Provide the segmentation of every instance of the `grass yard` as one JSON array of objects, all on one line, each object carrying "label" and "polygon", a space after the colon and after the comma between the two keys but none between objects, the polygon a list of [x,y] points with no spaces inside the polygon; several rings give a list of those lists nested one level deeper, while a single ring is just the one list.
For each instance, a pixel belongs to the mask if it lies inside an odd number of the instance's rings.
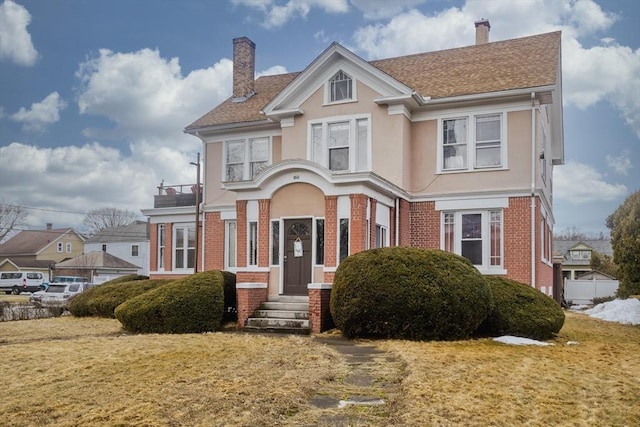
[{"label": "grass yard", "polygon": [[[229,333],[170,335],[126,335],[116,320],[65,317],[0,323],[0,374],[3,397],[0,401],[0,426],[79,426],[92,425],[206,426],[219,425],[240,426],[317,425],[318,413],[308,402],[318,391],[344,390],[341,381],[351,369],[342,354],[310,337],[276,337]],[[373,374],[387,382],[390,375],[403,378],[387,407],[385,420],[370,425],[443,426],[473,425],[584,426],[634,426],[640,424],[640,328],[595,320],[579,314],[567,313],[567,321],[553,347],[507,346],[486,339],[454,342],[367,341],[387,352],[402,372],[398,376],[379,365]]]}]

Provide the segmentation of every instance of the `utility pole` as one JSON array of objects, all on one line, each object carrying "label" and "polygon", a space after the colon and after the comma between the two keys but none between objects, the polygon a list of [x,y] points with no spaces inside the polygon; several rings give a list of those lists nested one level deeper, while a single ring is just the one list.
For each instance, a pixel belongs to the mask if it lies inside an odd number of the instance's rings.
[{"label": "utility pole", "polygon": [[194,264],[194,273],[198,273],[199,247],[200,223],[199,217],[200,215],[200,208],[199,210],[200,200],[200,191],[201,193],[200,184],[200,154],[198,151],[197,156],[197,162],[190,162],[191,165],[195,165],[197,170],[197,180],[195,192],[195,235],[196,233]]}]

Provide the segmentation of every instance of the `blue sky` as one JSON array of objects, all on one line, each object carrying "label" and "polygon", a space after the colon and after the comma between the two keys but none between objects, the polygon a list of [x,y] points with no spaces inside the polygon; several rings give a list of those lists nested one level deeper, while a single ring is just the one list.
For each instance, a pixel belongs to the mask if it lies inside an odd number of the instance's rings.
[{"label": "blue sky", "polygon": [[640,189],[640,2],[633,0],[464,0],[219,0],[120,0],[100,1],[72,0],[0,0],[0,200],[28,207],[28,228],[40,228],[50,221],[56,226],[80,226],[85,212],[92,208],[110,206],[137,211],[152,206],[152,197],[161,181],[171,184],[195,182],[195,168],[189,165],[201,149],[199,139],[182,133],[183,128],[231,94],[232,38],[246,35],[256,43],[256,69],[260,75],[302,70],[334,40],[368,60],[474,44],[474,21],[486,17],[491,23],[490,41],[495,41],[558,30],[563,30],[563,73],[566,164],[554,169],[554,210],[557,232],[575,227],[587,233],[607,232],[605,220],[629,194]]}]

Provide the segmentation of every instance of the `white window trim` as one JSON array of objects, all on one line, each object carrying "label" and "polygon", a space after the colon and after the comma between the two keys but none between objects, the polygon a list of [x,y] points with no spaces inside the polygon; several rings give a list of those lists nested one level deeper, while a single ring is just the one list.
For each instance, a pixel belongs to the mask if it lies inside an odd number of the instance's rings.
[{"label": "white window trim", "polygon": [[[186,267],[182,268],[176,268],[176,251],[177,247],[176,244],[177,240],[176,239],[177,229],[184,229],[186,230],[184,239],[187,245],[182,248],[184,252],[183,256],[184,264],[187,265],[188,257],[188,251],[190,248],[188,245],[188,229],[192,227],[195,231],[195,223],[176,223],[172,228],[172,271],[187,272],[193,272],[194,268],[193,267],[189,268]],[[196,258],[198,254],[194,254],[194,263]],[[165,253],[166,251],[166,245],[165,247]],[[193,248],[195,251],[195,246]]]},{"label": "white window trim", "polygon": [[[350,173],[364,171],[370,171],[372,167],[372,123],[371,114],[360,114],[358,115],[336,116],[326,118],[319,120],[310,120],[307,124],[307,160],[315,162],[328,169],[329,169],[329,147],[327,142],[329,125],[334,123],[349,122],[349,166],[348,170],[336,171],[331,172],[336,174],[345,173]],[[358,160],[357,131],[358,120],[367,119],[367,140],[365,144],[366,156],[366,164],[364,170],[357,170],[357,164]],[[313,135],[313,125],[322,125],[323,158],[319,160],[314,158]]]},{"label": "white window trim", "polygon": [[[441,174],[476,172],[485,172],[508,169],[507,154],[508,139],[507,136],[507,113],[503,111],[492,111],[479,111],[473,113],[447,116],[438,118],[437,133],[437,164],[436,173]],[[501,161],[501,166],[495,167],[475,167],[476,157],[476,117],[500,115],[501,125],[501,141],[500,145]],[[443,134],[444,120],[467,119],[467,168],[444,169],[443,165],[444,157]]]},{"label": "white window trim", "polygon": [[[166,252],[166,226],[163,224],[158,224],[157,234],[158,232],[157,241],[157,271],[165,271],[165,263],[164,256]],[[164,234],[164,242],[162,242],[161,235]]]},{"label": "white window trim", "polygon": [[272,136],[266,135],[256,135],[251,137],[239,138],[229,138],[224,140],[223,144],[221,180],[223,182],[227,182],[227,149],[229,143],[234,142],[243,142],[244,146],[243,171],[243,177],[241,181],[254,180],[251,175],[250,146],[251,146],[250,142],[254,140],[263,139],[268,139],[268,152],[267,167],[273,164],[273,155],[272,150],[273,144],[273,140]]},{"label": "white window trim", "polygon": [[[358,101],[357,94],[357,82],[355,78],[352,73],[348,72],[343,68],[337,70],[330,75],[325,82],[324,87],[324,96],[323,105],[327,106],[330,105],[337,105],[341,104],[357,102]],[[352,86],[352,94],[351,98],[335,101],[331,101],[331,82],[333,79],[340,71],[351,78]]]},{"label": "white window trim", "polygon": [[65,246],[66,253],[71,253],[72,251],[72,244],[71,242],[67,242]]},{"label": "white window trim", "polygon": [[[140,245],[136,244],[132,244],[131,247],[131,256],[134,257],[139,257],[140,255]],[[133,253],[134,249],[135,246],[137,254],[138,255],[134,255]]]},{"label": "white window trim", "polygon": [[[259,243],[260,225],[259,221],[255,220],[247,220],[247,238],[246,242],[247,254],[246,264],[248,269],[253,269],[259,267]],[[256,224],[255,229],[255,252],[256,252],[254,264],[251,263],[251,256],[252,258],[251,249],[251,226],[252,222]]]},{"label": "white window trim", "polygon": [[[483,261],[482,265],[474,265],[482,274],[506,275],[507,271],[504,267],[505,260],[504,255],[505,250],[504,245],[504,210],[500,209],[488,209],[486,210],[469,210],[447,211],[442,211],[440,217],[441,230],[440,235],[440,248],[445,251],[445,231],[444,222],[445,214],[454,214],[454,242],[453,253],[462,256],[462,238],[461,234],[462,228],[462,215],[471,214],[482,214],[482,245]],[[491,211],[501,211],[501,228],[500,239],[501,243],[500,248],[501,266],[490,266],[491,250],[491,240],[490,219]]]},{"label": "white window trim", "polygon": [[[225,270],[231,272],[235,273],[237,270],[237,222],[234,218],[233,220],[225,220],[225,228],[224,251],[224,262]],[[230,266],[230,261],[229,263],[230,257],[229,249],[230,239],[230,226],[229,228],[230,223],[234,223],[236,225],[235,236],[235,240],[236,244],[235,249],[235,255],[234,253],[235,258],[234,262],[235,266]]]}]

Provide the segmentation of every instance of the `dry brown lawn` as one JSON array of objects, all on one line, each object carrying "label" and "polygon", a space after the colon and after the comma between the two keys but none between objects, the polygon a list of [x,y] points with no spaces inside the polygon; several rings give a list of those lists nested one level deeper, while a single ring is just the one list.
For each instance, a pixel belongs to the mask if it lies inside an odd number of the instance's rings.
[{"label": "dry brown lawn", "polygon": [[517,346],[500,344],[487,339],[472,341],[421,343],[400,341],[387,341],[379,344],[380,347],[399,355],[407,364],[406,377],[401,386],[403,399],[398,405],[400,423],[407,425],[456,426],[640,426],[640,326],[622,325],[590,318],[585,315],[568,312],[565,324],[552,346]]},{"label": "dry brown lawn", "polygon": [[[345,385],[341,382],[351,369],[343,355],[309,337],[277,337],[230,333],[170,335],[125,335],[116,320],[59,318],[0,323],[0,426],[88,426],[140,425],[157,426],[237,426],[316,425],[321,417],[308,401],[318,393],[344,398]],[[383,362],[371,365],[380,371],[370,373],[381,381],[401,381],[388,397],[387,408],[365,425],[448,426],[636,426],[640,424],[640,328],[595,320],[579,314],[567,313],[567,322],[552,347],[507,346],[486,339],[452,342],[371,341],[365,343],[385,350],[393,370],[386,369]]]}]

